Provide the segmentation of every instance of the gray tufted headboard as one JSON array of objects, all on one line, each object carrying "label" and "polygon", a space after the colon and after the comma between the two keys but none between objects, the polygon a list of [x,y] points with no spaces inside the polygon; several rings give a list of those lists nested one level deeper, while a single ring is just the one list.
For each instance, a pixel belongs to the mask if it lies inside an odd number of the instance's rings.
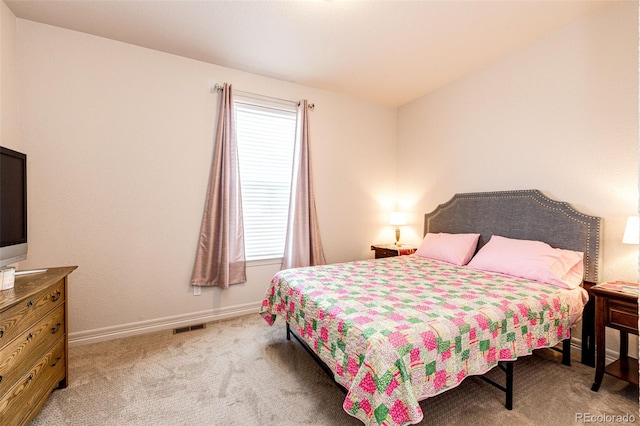
[{"label": "gray tufted headboard", "polygon": [[486,244],[493,234],[511,238],[543,241],[554,247],[584,252],[584,281],[597,283],[601,255],[600,246],[602,218],[587,215],[577,211],[567,203],[555,201],[550,199],[537,190],[504,191],[456,194],[448,202],[441,204],[433,211],[425,215],[424,233],[481,233],[478,248]]}]

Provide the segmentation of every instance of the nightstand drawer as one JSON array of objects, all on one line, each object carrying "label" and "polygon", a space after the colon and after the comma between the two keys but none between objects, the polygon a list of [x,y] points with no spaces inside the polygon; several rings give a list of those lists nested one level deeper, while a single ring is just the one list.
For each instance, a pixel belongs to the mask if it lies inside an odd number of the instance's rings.
[{"label": "nightstand drawer", "polygon": [[372,245],[370,250],[374,250],[376,259],[381,258],[400,256],[405,255],[409,255],[415,253],[417,249],[415,247],[402,245],[397,247],[395,244],[386,244],[384,245]]},{"label": "nightstand drawer", "polygon": [[375,254],[376,258],[393,257],[398,256],[398,254],[397,250],[392,250],[384,248],[379,248],[375,249]]},{"label": "nightstand drawer", "polygon": [[622,301],[614,300],[610,300],[608,306],[609,325],[612,326],[621,328],[633,333],[637,333],[638,325],[638,319],[637,304],[633,304]]}]

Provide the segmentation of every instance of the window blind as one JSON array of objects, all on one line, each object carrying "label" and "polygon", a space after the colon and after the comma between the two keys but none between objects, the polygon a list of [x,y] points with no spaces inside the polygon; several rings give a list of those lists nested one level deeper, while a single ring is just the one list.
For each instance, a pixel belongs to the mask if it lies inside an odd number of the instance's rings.
[{"label": "window blind", "polygon": [[283,256],[289,206],[295,138],[296,116],[295,106],[285,107],[281,106],[275,107],[258,104],[238,97],[234,103],[242,197],[245,240],[245,254],[247,260],[278,258]]}]

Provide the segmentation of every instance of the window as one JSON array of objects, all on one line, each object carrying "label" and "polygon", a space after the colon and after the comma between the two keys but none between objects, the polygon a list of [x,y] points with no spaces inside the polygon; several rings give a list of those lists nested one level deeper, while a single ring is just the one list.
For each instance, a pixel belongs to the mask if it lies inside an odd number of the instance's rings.
[{"label": "window", "polygon": [[279,258],[283,257],[288,215],[295,139],[296,117],[295,104],[270,104],[241,96],[236,94],[234,103],[243,209],[246,260],[253,260]]}]

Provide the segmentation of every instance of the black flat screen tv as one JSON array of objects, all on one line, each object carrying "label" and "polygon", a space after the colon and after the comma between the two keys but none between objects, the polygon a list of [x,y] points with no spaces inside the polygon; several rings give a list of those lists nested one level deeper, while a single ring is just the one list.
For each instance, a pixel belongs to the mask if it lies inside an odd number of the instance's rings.
[{"label": "black flat screen tv", "polygon": [[0,268],[26,259],[27,254],[27,155],[7,148],[0,147]]}]

